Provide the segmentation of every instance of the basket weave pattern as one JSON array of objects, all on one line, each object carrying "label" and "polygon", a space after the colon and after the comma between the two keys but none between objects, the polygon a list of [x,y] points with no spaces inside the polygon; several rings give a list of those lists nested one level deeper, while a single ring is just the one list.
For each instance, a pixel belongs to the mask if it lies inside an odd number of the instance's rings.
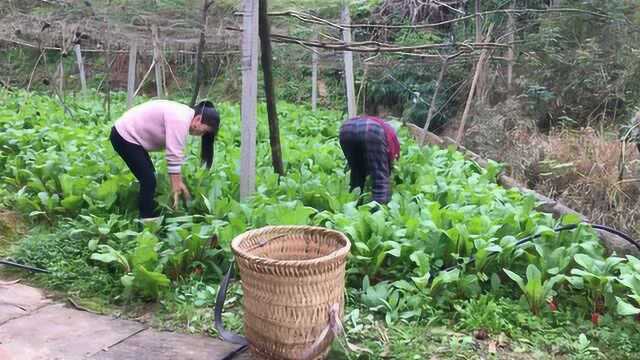
[{"label": "basket weave pattern", "polygon": [[[346,259],[350,248],[350,243],[344,234],[324,228],[304,226],[271,226],[249,231],[240,235],[232,241],[232,247],[239,267],[244,296],[245,325],[245,333],[253,352],[266,359],[300,359],[303,353],[312,346],[329,321],[329,310],[331,305],[338,304],[342,315],[344,302],[344,285]],[[331,339],[327,339],[320,345],[321,349],[315,359],[323,359],[328,351]]]}]

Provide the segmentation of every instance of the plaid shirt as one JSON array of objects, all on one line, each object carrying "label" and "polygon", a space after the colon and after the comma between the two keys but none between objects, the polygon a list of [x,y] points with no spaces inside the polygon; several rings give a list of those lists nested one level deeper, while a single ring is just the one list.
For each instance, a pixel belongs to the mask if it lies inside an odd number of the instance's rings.
[{"label": "plaid shirt", "polygon": [[372,178],[372,184],[373,200],[383,204],[387,203],[391,196],[390,176],[391,162],[387,137],[384,127],[375,120],[364,117],[357,117],[344,122],[340,129],[340,144],[351,170],[350,186],[352,190],[357,187],[364,188],[365,180],[369,174]]}]

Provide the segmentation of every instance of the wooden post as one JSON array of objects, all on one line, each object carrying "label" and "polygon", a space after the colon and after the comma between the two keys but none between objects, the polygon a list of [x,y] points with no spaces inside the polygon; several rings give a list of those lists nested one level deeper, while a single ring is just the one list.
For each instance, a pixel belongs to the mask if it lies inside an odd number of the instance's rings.
[{"label": "wooden post", "polygon": [[202,56],[204,51],[206,31],[207,26],[208,12],[209,7],[213,4],[213,0],[211,1],[207,0],[203,0],[202,16],[200,36],[196,56],[196,66],[194,74],[194,89],[190,103],[190,106],[194,106],[197,100],[200,90],[202,79],[202,70],[203,66],[202,61]]},{"label": "wooden post", "polygon": [[127,93],[127,108],[132,108],[133,102],[135,95],[136,67],[137,63],[137,43],[133,42],[130,49],[129,54],[128,70]]},{"label": "wooden post", "polygon": [[162,78],[163,89],[164,97],[169,96],[169,93],[167,83],[167,79],[165,63],[167,62],[165,54],[166,54],[166,43],[167,42],[163,41],[161,50],[159,47],[160,60],[161,60],[160,66]]},{"label": "wooden post", "polygon": [[267,13],[267,0],[259,0],[259,31],[261,46],[261,59],[263,72],[265,93],[268,116],[270,142],[272,159],[272,164],[275,172],[284,177],[284,170],[282,158],[279,129],[277,112],[276,107],[276,98],[272,67],[272,53],[270,35],[270,25]]},{"label": "wooden post", "polygon": [[162,61],[159,48],[158,41],[158,29],[156,24],[152,25],[153,46],[153,50],[155,66],[154,68],[155,72],[155,78],[157,94],[157,97],[164,97],[163,86],[162,65]]},{"label": "wooden post", "polygon": [[[475,0],[475,25],[476,29],[475,36],[475,42],[478,43],[482,42],[483,38],[482,25],[482,19],[480,14],[481,10],[481,5],[480,0]],[[480,99],[480,102],[485,103],[484,91],[486,86],[487,80],[487,72],[481,69],[477,81],[476,87],[476,91]],[[484,66],[484,63],[480,65]]]},{"label": "wooden post", "polygon": [[[312,111],[317,111],[318,89],[318,49],[313,49],[312,56]],[[314,39],[317,39],[317,32],[314,36]]]},{"label": "wooden post", "polygon": [[64,70],[63,59],[64,59],[61,54],[58,66],[58,71],[57,71],[59,76],[58,81],[58,87],[60,96],[63,97],[64,95]]},{"label": "wooden post", "polygon": [[81,89],[84,94],[87,90],[85,72],[82,55],[80,45],[76,44],[74,48],[75,53],[79,71],[81,85]]},{"label": "wooden post", "polygon": [[428,131],[435,109],[437,96],[442,85],[443,79],[448,67],[449,57],[444,57],[441,68],[436,85],[432,98],[429,109],[427,118],[423,128],[423,136],[420,143],[424,146],[426,139],[426,135]]},{"label": "wooden post", "polygon": [[240,175],[240,199],[244,200],[255,191],[256,163],[256,128],[257,106],[258,54],[258,0],[243,0],[244,4],[244,10],[242,40],[242,49],[241,68],[242,72],[241,127],[241,152]]},{"label": "wooden post", "polygon": [[111,60],[111,50],[110,46],[111,46],[109,35],[108,33],[109,29],[109,24],[107,24],[107,36],[105,58],[105,78],[106,96],[105,100],[106,104],[106,115],[107,122],[111,122],[111,67],[113,64]]},{"label": "wooden post", "polygon": [[481,17],[480,13],[481,11],[480,4],[480,0],[475,0],[475,41],[476,43],[480,43],[482,39],[482,32]]},{"label": "wooden post", "polygon": [[[470,109],[480,74],[484,66],[483,66],[488,53],[487,49],[484,49],[481,54],[479,59],[476,65],[476,67],[469,94],[457,133],[455,141],[460,145],[462,145],[463,138],[464,134],[464,130],[466,125],[466,120],[469,114]],[[490,25],[488,31],[487,38],[487,42],[489,42],[491,37],[491,32],[493,28],[493,25]]]},{"label": "wooden post", "polygon": [[[353,56],[351,51],[344,51],[345,78],[347,98],[348,119],[356,116],[355,90],[353,68]],[[348,25],[350,24],[350,17],[348,4],[345,4],[342,10],[341,19],[342,23]],[[346,27],[343,31],[343,40],[347,44],[351,42],[351,29]]]},{"label": "wooden post", "polygon": [[[509,45],[507,55],[507,88],[509,96],[512,94],[513,72],[513,67],[515,59],[515,50],[514,52],[515,44],[514,45],[515,37],[515,33],[516,29],[515,24],[515,18],[512,12],[507,13],[508,17],[507,27],[509,32],[510,32],[508,37]],[[511,4],[511,10],[514,10],[516,5],[516,0],[513,0]]]}]

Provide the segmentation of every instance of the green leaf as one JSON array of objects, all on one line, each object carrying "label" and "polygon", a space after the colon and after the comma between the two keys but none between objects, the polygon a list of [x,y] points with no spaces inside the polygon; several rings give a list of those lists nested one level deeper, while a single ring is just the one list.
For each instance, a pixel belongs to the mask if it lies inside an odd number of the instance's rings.
[{"label": "green leaf", "polygon": [[161,291],[169,287],[170,281],[164,274],[154,271],[149,271],[142,265],[138,265],[134,270],[134,288],[144,296],[153,299],[157,299]]},{"label": "green leaf", "polygon": [[131,262],[134,268],[139,268],[140,266],[149,267],[155,267],[156,263],[158,259],[158,254],[155,248],[159,240],[152,234],[148,232],[145,232],[138,236],[137,241],[137,246],[134,251],[131,258]]},{"label": "green leaf", "polygon": [[631,304],[624,301],[620,298],[616,296],[617,303],[617,307],[616,309],[618,314],[624,316],[635,315],[640,314],[640,308],[635,307]]},{"label": "green leaf", "polygon": [[577,224],[581,223],[583,219],[577,214],[571,213],[567,213],[562,216],[561,220],[561,224],[564,225],[568,225]]},{"label": "green leaf", "polygon": [[410,256],[410,260],[414,262],[418,268],[418,269],[421,274],[428,273],[430,269],[430,259],[428,255],[424,253],[425,252],[421,250],[413,252]]},{"label": "green leaf", "polygon": [[93,253],[90,258],[93,260],[100,261],[106,263],[114,263],[118,264],[125,273],[130,271],[130,267],[129,263],[125,257],[118,251],[107,245],[98,245],[99,253]]},{"label": "green leaf", "polygon": [[505,269],[503,269],[504,272],[514,281],[515,281],[523,292],[526,292],[526,288],[524,282],[524,280],[517,274],[509,270]]},{"label": "green leaf", "polygon": [[65,209],[70,210],[76,211],[80,209],[81,208],[83,203],[83,199],[79,196],[75,195],[69,195],[71,196],[65,197],[62,201],[61,199],[61,204]]},{"label": "green leaf", "polygon": [[89,240],[88,245],[88,249],[92,251],[94,251],[96,250],[99,243],[99,239],[95,238]]}]

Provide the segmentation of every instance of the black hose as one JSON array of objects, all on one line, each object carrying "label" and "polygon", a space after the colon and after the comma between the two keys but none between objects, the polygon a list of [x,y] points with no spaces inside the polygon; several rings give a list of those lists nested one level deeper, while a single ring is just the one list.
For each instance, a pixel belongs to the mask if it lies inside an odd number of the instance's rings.
[{"label": "black hose", "polygon": [[0,264],[18,268],[34,272],[45,273],[50,273],[50,271],[48,270],[34,267],[13,262],[6,260],[1,260],[0,258]]},{"label": "black hose", "polygon": [[[555,232],[559,232],[567,230],[572,230],[577,228],[581,224],[588,225],[595,229],[605,231],[613,234],[623,239],[629,243],[633,245],[640,251],[640,243],[633,239],[628,235],[617,230],[603,225],[596,224],[592,224],[584,222],[579,224],[573,224],[561,226],[552,230]],[[471,256],[468,261],[448,267],[440,272],[447,272],[464,265],[473,264],[476,260],[474,256]],[[514,245],[517,247],[528,242],[538,238],[544,234],[534,234],[521,239]],[[489,255],[490,257],[496,253],[493,253]]]}]

